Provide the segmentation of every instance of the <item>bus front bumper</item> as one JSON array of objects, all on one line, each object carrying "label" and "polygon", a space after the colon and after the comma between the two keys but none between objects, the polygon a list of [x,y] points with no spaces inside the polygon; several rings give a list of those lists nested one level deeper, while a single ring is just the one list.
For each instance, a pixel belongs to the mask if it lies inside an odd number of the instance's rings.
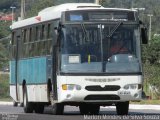
[{"label": "bus front bumper", "polygon": [[111,102],[130,101],[140,101],[142,98],[142,76],[138,75],[136,76],[64,76],[60,76],[58,82],[59,80],[58,87],[58,102]]}]

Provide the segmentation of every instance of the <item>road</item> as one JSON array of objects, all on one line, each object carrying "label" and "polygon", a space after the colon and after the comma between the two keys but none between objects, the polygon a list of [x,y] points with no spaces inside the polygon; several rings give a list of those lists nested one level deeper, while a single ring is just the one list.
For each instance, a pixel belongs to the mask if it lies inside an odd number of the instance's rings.
[{"label": "road", "polygon": [[36,114],[34,113],[30,114],[26,114],[23,112],[23,108],[19,107],[14,107],[11,105],[0,105],[0,120],[86,120],[90,119],[95,120],[102,120],[106,119],[110,120],[114,119],[114,120],[119,118],[120,119],[125,119],[123,120],[132,119],[141,120],[143,119],[147,120],[147,118],[150,120],[155,119],[153,120],[157,120],[160,119],[160,110],[142,109],[130,109],[129,112],[129,116],[127,116],[121,117],[116,115],[115,108],[113,107],[101,107],[101,110],[100,115],[96,116],[90,116],[92,115],[84,116],[80,115],[78,107],[76,107],[66,106],[65,109],[64,115],[51,115],[51,109],[50,107],[46,107],[45,109],[45,113],[43,114]]}]

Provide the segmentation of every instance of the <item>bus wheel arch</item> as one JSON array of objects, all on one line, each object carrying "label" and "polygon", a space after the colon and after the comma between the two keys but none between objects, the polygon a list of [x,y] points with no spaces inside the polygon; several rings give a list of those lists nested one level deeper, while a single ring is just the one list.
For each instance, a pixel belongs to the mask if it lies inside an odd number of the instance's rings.
[{"label": "bus wheel arch", "polygon": [[118,102],[116,105],[116,110],[118,115],[128,115],[129,107],[129,101],[125,101],[127,102]]}]

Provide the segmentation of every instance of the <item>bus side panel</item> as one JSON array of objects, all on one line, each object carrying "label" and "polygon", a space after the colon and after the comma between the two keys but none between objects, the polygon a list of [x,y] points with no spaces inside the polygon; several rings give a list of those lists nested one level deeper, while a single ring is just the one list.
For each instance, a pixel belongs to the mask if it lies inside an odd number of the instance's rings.
[{"label": "bus side panel", "polygon": [[[35,58],[20,60],[18,64],[18,73],[19,71],[18,77],[19,83],[22,85],[24,79],[26,82],[27,87],[28,101],[37,102],[48,102],[47,91],[47,67],[46,62],[47,64],[47,58],[45,57],[38,57],[40,58]],[[22,101],[23,93],[23,92],[20,92],[20,98]]]},{"label": "bus side panel", "polygon": [[16,85],[15,72],[15,61],[10,61],[9,65],[10,63],[10,96],[12,97],[14,101],[17,101],[16,98],[17,100],[16,95]]},{"label": "bus side panel", "polygon": [[16,84],[15,75],[15,63],[17,62],[13,61],[10,61],[10,85],[15,85]]}]

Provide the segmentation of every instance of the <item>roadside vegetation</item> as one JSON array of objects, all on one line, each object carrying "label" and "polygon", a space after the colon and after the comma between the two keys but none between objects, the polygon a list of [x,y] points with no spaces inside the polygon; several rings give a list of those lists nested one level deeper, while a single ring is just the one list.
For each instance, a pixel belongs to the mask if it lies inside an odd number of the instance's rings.
[{"label": "roadside vegetation", "polygon": [[147,105],[160,105],[160,100],[143,100],[139,102],[129,102],[132,104],[136,104],[145,105],[149,104]]},{"label": "roadside vegetation", "polygon": [[11,101],[11,99],[9,93],[9,74],[7,73],[0,73],[0,101]]}]

